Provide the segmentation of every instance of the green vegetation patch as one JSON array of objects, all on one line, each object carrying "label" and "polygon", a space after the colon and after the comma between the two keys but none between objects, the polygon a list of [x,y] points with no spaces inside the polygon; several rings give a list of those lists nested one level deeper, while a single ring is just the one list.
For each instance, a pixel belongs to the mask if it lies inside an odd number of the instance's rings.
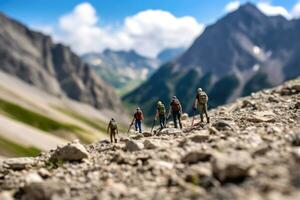
[{"label": "green vegetation patch", "polygon": [[25,156],[36,156],[40,154],[41,150],[38,149],[34,147],[25,147],[8,140],[0,136],[0,143],[1,151],[3,151],[11,156],[16,156],[20,157]]},{"label": "green vegetation patch", "polygon": [[60,130],[64,130],[74,132],[82,130],[80,127],[74,125],[62,123],[54,120],[48,117],[42,115],[38,113],[31,111],[16,104],[0,99],[0,112],[2,112],[9,117],[29,125],[47,132],[51,132]]},{"label": "green vegetation patch", "polygon": [[65,114],[82,122],[102,132],[106,132],[106,124],[103,122],[99,120],[93,120],[88,118],[73,111],[58,107],[56,107],[54,108],[61,112]]}]

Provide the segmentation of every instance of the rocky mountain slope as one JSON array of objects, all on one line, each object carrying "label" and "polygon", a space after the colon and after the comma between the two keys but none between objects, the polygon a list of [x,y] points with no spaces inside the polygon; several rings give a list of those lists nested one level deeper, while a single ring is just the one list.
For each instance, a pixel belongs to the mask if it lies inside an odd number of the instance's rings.
[{"label": "rocky mountain slope", "polygon": [[247,3],[234,12],[228,14],[214,24],[207,27],[205,31],[197,38],[193,44],[183,55],[169,63],[165,64],[146,82],[128,95],[124,97],[124,100],[132,103],[141,105],[144,110],[148,115],[152,116],[154,111],[153,106],[158,99],[168,102],[173,95],[177,96],[182,100],[184,109],[188,112],[191,112],[193,99],[197,88],[201,87],[208,92],[210,98],[212,99],[209,106],[214,107],[226,103],[231,102],[238,97],[248,95],[252,92],[278,85],[284,81],[294,78],[300,75],[300,60],[299,56],[300,50],[300,20],[288,20],[281,16],[277,16],[269,17],[260,12],[254,5]]},{"label": "rocky mountain slope", "polygon": [[134,51],[120,51],[106,50],[102,53],[92,53],[83,55],[82,59],[90,65],[105,81],[121,91],[126,92],[138,86],[141,82],[146,80],[154,71],[159,65],[159,61],[155,59],[147,58],[138,54]]},{"label": "rocky mountain slope", "polygon": [[8,157],[38,155],[40,151],[47,151],[54,148],[58,145],[66,144],[70,140],[78,139],[82,142],[86,143],[90,143],[106,136],[106,125],[111,117],[115,117],[120,124],[128,124],[127,115],[123,113],[116,113],[108,109],[102,109],[101,112],[90,105],[81,103],[70,99],[66,97],[56,97],[45,92],[32,85],[28,84],[14,76],[0,71],[0,156]]},{"label": "rocky mountain slope", "polygon": [[8,199],[124,199],[237,199],[250,200],[299,199],[300,195],[299,173],[300,157],[300,77],[279,87],[252,94],[250,97],[239,99],[231,104],[214,109],[209,112],[212,120],[211,124],[197,124],[191,128],[191,118],[184,119],[184,130],[168,128],[158,132],[154,135],[146,132],[141,135],[133,134],[129,137],[122,137],[118,144],[111,144],[106,140],[102,140],[91,145],[83,146],[76,142],[41,155],[35,158],[11,159],[3,160],[0,166],[0,197]]},{"label": "rocky mountain slope", "polygon": [[123,111],[121,104],[113,89],[100,79],[95,72],[88,67],[82,60],[67,47],[61,44],[55,44],[50,37],[44,35],[38,32],[32,31],[22,24],[7,17],[0,12],[0,70],[15,76],[26,82],[35,86],[49,93],[58,96],[66,96],[72,99],[89,104],[99,109],[109,109],[117,111]]}]

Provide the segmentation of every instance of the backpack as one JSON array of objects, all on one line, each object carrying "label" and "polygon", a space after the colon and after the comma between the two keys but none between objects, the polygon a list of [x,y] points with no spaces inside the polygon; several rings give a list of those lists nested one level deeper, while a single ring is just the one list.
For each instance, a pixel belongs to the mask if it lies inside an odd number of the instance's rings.
[{"label": "backpack", "polygon": [[172,111],[179,112],[180,110],[180,104],[179,100],[175,99],[177,100],[173,100],[171,104],[172,108]]},{"label": "backpack", "polygon": [[165,106],[162,104],[161,104],[157,106],[158,112],[160,115],[164,115],[165,113]]},{"label": "backpack", "polygon": [[198,103],[202,104],[206,104],[208,100],[208,98],[205,92],[201,92],[197,94]]},{"label": "backpack", "polygon": [[116,130],[117,129],[117,125],[116,121],[111,121],[110,123],[110,127],[112,130]]},{"label": "backpack", "polygon": [[136,120],[143,120],[143,113],[141,111],[137,111],[134,116]]}]

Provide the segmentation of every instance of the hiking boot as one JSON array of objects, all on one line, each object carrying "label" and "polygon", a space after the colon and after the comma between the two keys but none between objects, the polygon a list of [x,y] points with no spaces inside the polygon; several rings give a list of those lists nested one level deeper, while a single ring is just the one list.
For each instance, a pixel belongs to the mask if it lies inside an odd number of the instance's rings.
[{"label": "hiking boot", "polygon": [[117,139],[115,139],[115,143],[117,143]]}]

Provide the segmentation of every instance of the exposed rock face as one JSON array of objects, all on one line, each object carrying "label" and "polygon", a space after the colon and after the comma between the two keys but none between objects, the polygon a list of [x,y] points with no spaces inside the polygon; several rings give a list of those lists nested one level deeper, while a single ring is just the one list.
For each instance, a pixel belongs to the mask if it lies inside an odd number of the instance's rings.
[{"label": "exposed rock face", "polygon": [[67,47],[61,44],[55,44],[50,37],[37,32],[32,31],[25,26],[15,21],[8,18],[4,15],[0,13],[0,69],[8,73],[16,76],[24,81],[36,86],[41,89],[55,95],[61,96],[65,95],[72,99],[90,104],[97,108],[102,108],[116,110],[121,110],[121,106],[118,98],[111,87],[106,84],[75,54]]},{"label": "exposed rock face", "polygon": [[[197,199],[231,199],[235,200],[256,199],[260,200],[267,199],[299,199],[300,177],[299,169],[300,165],[299,133],[300,127],[300,110],[294,107],[294,102],[300,98],[300,93],[293,92],[283,95],[282,90],[289,90],[300,83],[300,78],[277,88],[256,93],[249,97],[238,100],[234,103],[210,111],[212,124],[198,123],[195,127],[190,127],[192,118],[183,121],[183,130],[165,129],[168,133],[144,137],[134,140],[129,137],[123,137],[118,144],[111,144],[104,140],[85,146],[90,157],[82,162],[64,162],[57,166],[48,167],[47,163],[53,152],[42,154],[35,159],[36,164],[29,166],[21,171],[15,171],[7,167],[0,166],[0,196],[12,191],[18,199],[61,199],[65,200],[74,199],[86,200],[101,199]],[[247,120],[249,116],[269,116],[272,112],[274,121],[264,120],[259,122]],[[244,106],[245,100],[252,102],[250,106]],[[278,102],[270,101],[274,97]]]},{"label": "exposed rock face", "polygon": [[253,92],[278,85],[285,81],[300,75],[300,41],[298,37],[300,30],[300,20],[288,20],[281,16],[270,17],[263,14],[254,5],[247,3],[235,11],[225,16],[212,25],[207,27],[203,33],[199,36],[188,50],[184,52],[182,56],[167,63],[161,66],[151,78],[140,87],[124,97],[124,100],[135,103],[141,106],[145,114],[154,115],[151,104],[159,99],[165,102],[169,102],[172,96],[176,95],[181,101],[185,112],[192,113],[192,104],[196,94],[196,89],[199,87],[203,88],[209,94],[209,107],[211,108],[231,102],[238,97],[249,95]]}]

